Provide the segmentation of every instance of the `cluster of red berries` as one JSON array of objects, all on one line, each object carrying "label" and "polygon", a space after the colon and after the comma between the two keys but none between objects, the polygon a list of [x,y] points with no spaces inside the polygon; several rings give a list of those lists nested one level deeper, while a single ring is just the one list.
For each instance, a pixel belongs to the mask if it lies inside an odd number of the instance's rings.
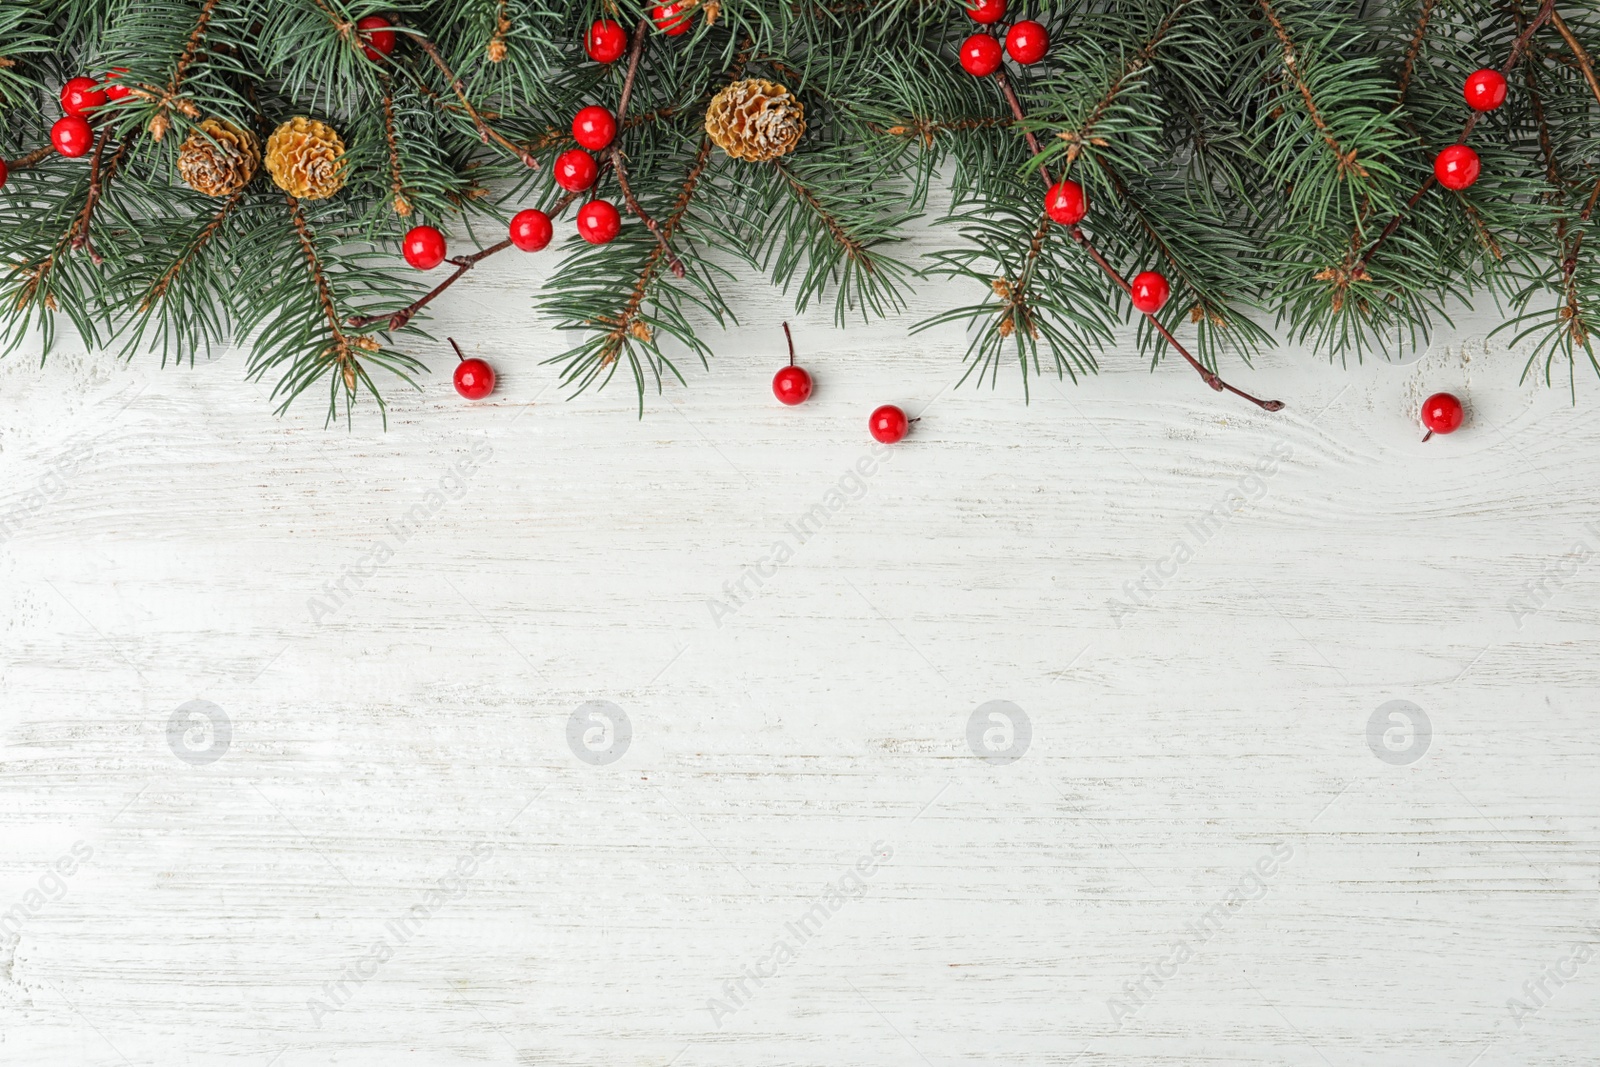
[{"label": "cluster of red berries", "polygon": [[[51,144],[60,155],[74,158],[81,157],[88,153],[93,143],[93,133],[89,120],[93,112],[111,101],[122,100],[130,94],[130,88],[118,82],[118,77],[126,72],[125,68],[116,68],[99,81],[85,76],[72,77],[62,87],[59,98],[64,115],[51,126]],[[0,183],[4,182],[4,175],[0,173]]]},{"label": "cluster of red berries", "polygon": [[[1014,22],[1006,33],[1004,51],[995,36],[988,32],[973,33],[960,47],[960,61],[964,70],[978,78],[994,74],[1000,67],[1005,53],[1020,65],[1031,65],[1043,59],[1049,49],[1049,37],[1044,25],[1030,19]],[[993,25],[1005,17],[1008,0],[970,0],[966,11],[974,21],[982,25]]]},{"label": "cluster of red berries", "polygon": [[[584,39],[585,48],[590,59],[603,64],[615,63],[626,54],[630,41],[628,32],[620,23],[602,17],[592,23]],[[654,5],[651,14],[653,22],[667,36],[680,36],[692,30],[693,12],[689,10],[693,5],[687,0],[675,0],[668,3]]]},{"label": "cluster of red berries", "polygon": [[[809,398],[813,390],[813,381],[809,372],[793,363],[791,355],[791,363],[781,368],[774,377],[772,384],[773,392],[779,401],[790,406],[801,404]],[[874,439],[885,444],[897,443],[908,434],[911,421],[900,407],[893,405],[881,405],[869,415],[869,432]]]},{"label": "cluster of red berries", "polygon": [[[1480,159],[1476,152],[1465,144],[1456,144],[1447,147],[1438,153],[1434,162],[1434,174],[1439,183],[1449,190],[1458,191],[1468,188],[1478,179],[1481,169]],[[1508,88],[1506,79],[1500,72],[1488,68],[1476,71],[1467,78],[1463,91],[1467,104],[1475,111],[1488,112],[1500,108],[1507,96]]]},{"label": "cluster of red berries", "polygon": [[[592,187],[598,176],[599,165],[588,150],[600,151],[610,146],[616,135],[617,125],[614,115],[605,107],[589,106],[580,110],[572,122],[573,136],[583,148],[566,151],[559,156],[553,169],[556,183],[570,192],[582,192]],[[409,230],[403,241],[403,256],[409,264],[419,270],[433,270],[448,258],[444,235],[434,226],[420,225]],[[616,207],[604,200],[591,200],[580,208],[577,215],[577,230],[583,238],[593,244],[607,244],[621,232],[621,217]],[[553,222],[544,211],[527,209],[517,213],[510,222],[509,239],[518,249],[528,252],[540,251],[549,245],[553,237]]]}]

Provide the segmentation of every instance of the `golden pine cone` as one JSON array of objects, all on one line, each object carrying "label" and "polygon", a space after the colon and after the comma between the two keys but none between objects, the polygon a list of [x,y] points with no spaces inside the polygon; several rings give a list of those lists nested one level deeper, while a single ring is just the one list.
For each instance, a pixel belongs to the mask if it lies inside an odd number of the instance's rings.
[{"label": "golden pine cone", "polygon": [[228,197],[244,188],[256,174],[261,162],[259,141],[251,131],[243,130],[224,120],[208,118],[203,120],[197,129],[190,132],[180,149],[177,162],[178,172],[183,181],[198,192],[214,197]]},{"label": "golden pine cone", "polygon": [[782,85],[759,79],[746,79],[731,84],[715,95],[707,109],[705,127],[708,137],[731,157],[754,162],[764,162],[779,158],[794,150],[806,129],[803,104]]},{"label": "golden pine cone", "polygon": [[333,196],[343,187],[345,176],[345,146],[338,133],[324,123],[302,116],[298,116],[281,124],[267,139],[265,159],[266,167],[274,183],[290,195],[301,200],[319,200]]}]

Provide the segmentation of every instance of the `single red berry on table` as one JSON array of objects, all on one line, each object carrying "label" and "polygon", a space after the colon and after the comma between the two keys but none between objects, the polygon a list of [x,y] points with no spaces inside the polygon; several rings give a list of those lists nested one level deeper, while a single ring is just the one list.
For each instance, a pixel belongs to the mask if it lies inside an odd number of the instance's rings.
[{"label": "single red berry on table", "polygon": [[419,270],[432,270],[443,262],[446,256],[446,243],[443,234],[436,228],[426,225],[419,225],[408,231],[403,240],[403,256],[409,264]]},{"label": "single red berry on table", "polygon": [[481,359],[473,358],[460,360],[454,372],[454,384],[457,392],[464,398],[470,400],[480,400],[489,396],[493,391],[496,378],[494,370],[487,362]]},{"label": "single red berry on table", "polygon": [[967,12],[970,18],[981,24],[992,24],[1003,18],[1006,12],[1007,4],[1006,0],[969,0],[967,7]]},{"label": "single red berry on table", "polygon": [[1421,420],[1428,431],[1425,441],[1434,434],[1450,434],[1460,427],[1464,419],[1464,408],[1461,401],[1453,394],[1441,392],[1429,396],[1423,403],[1420,414]]},{"label": "single red berry on table", "polygon": [[359,19],[356,24],[363,51],[369,60],[378,61],[381,55],[386,56],[392,53],[396,45],[396,34],[392,28],[392,23],[382,16],[371,15]]},{"label": "single red berry on table", "polygon": [[81,116],[105,104],[107,100],[107,94],[94,79],[79,76],[68,80],[62,87],[60,94],[60,100],[63,111],[68,115]]},{"label": "single red berry on table", "polygon": [[608,147],[614,139],[617,131],[617,125],[614,115],[609,109],[599,106],[587,106],[578,111],[572,123],[572,132],[579,145],[591,151],[600,151]]},{"label": "single red berry on table", "polygon": [[598,164],[589,153],[580,149],[573,149],[562,153],[557,159],[553,171],[553,177],[557,184],[569,191],[577,192],[586,190],[593,186],[598,175]]},{"label": "single red berry on table", "polygon": [[1144,314],[1154,314],[1160,310],[1169,299],[1171,292],[1169,283],[1162,274],[1152,271],[1145,271],[1136,276],[1131,283],[1131,299],[1135,308]]},{"label": "single red berry on table", "polygon": [[553,237],[553,222],[546,213],[537,209],[526,209],[519,212],[512,218],[509,229],[510,239],[517,248],[526,252],[540,251],[549,245]]},{"label": "single red berry on table", "polygon": [[652,10],[652,19],[665,35],[674,36],[685,34],[692,28],[692,14],[681,14],[690,4],[684,2],[672,2],[655,5]]},{"label": "single red berry on table", "polygon": [[0,159],[0,188],[3,188],[7,181],[9,176],[9,169],[4,159]]},{"label": "single red berry on table", "polygon": [[813,379],[805,369],[794,365],[789,365],[780,369],[774,377],[772,384],[774,395],[785,405],[798,405],[808,399],[813,389]]},{"label": "single red berry on table", "polygon": [[1054,221],[1064,225],[1075,225],[1086,216],[1088,208],[1088,199],[1086,193],[1080,184],[1075,181],[1065,179],[1048,188],[1045,202],[1047,215]]},{"label": "single red berry on table", "polygon": [[592,24],[585,38],[585,47],[588,55],[594,61],[607,64],[616,62],[626,52],[628,45],[628,33],[619,23],[606,19],[599,19]]},{"label": "single red berry on table", "polygon": [[1485,112],[1495,110],[1503,104],[1507,96],[1507,81],[1501,73],[1495,70],[1486,68],[1476,71],[1467,78],[1464,87],[1464,95],[1469,106],[1478,111]]},{"label": "single red berry on table", "polygon": [[905,437],[909,429],[909,420],[902,409],[894,405],[883,405],[874,410],[869,419],[869,430],[873,438],[881,443],[890,444],[897,443]]},{"label": "single red berry on table", "polygon": [[68,115],[54,123],[51,130],[51,141],[57,152],[63,156],[75,158],[83,156],[90,150],[93,140],[93,133],[87,121],[78,115]]},{"label": "single red berry on table", "polygon": [[127,68],[115,67],[104,76],[103,81],[105,94],[110,101],[119,101],[131,95],[131,88],[120,81],[120,76],[128,73]]},{"label": "single red berry on table", "polygon": [[974,76],[981,77],[990,75],[1000,68],[1003,57],[1003,51],[998,41],[989,33],[976,33],[967,38],[960,49],[960,62],[963,69]]},{"label": "single red berry on table", "polygon": [[1471,186],[1479,177],[1481,166],[1477,153],[1465,145],[1458,144],[1447,147],[1437,155],[1434,164],[1434,174],[1442,186],[1453,191],[1461,191]]},{"label": "single red berry on table", "polygon": [[593,244],[606,244],[617,237],[621,228],[621,218],[616,208],[607,201],[594,200],[585,204],[578,212],[577,223],[579,234],[587,241]]},{"label": "single red berry on table", "polygon": [[1037,22],[1028,19],[1014,24],[1007,33],[1006,42],[1006,50],[1018,64],[1030,65],[1042,60],[1048,51],[1049,43],[1048,34],[1044,26]]}]

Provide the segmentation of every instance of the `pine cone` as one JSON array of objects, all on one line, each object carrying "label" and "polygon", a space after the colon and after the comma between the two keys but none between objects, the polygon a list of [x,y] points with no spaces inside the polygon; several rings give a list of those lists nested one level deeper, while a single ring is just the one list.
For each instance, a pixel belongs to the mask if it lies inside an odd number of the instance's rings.
[{"label": "pine cone", "polygon": [[253,133],[239,128],[224,120],[207,118],[189,134],[179,151],[177,167],[183,181],[198,192],[214,197],[228,197],[244,188],[255,176],[261,161],[259,142]]},{"label": "pine cone", "polygon": [[705,129],[710,138],[731,157],[754,162],[764,162],[779,158],[793,151],[805,131],[804,107],[783,85],[759,79],[747,79],[730,84],[713,98],[706,112]]},{"label": "pine cone", "polygon": [[345,175],[345,146],[338,133],[323,123],[301,115],[282,123],[267,139],[265,163],[273,182],[290,195],[301,200],[319,200],[333,196],[343,187]]}]

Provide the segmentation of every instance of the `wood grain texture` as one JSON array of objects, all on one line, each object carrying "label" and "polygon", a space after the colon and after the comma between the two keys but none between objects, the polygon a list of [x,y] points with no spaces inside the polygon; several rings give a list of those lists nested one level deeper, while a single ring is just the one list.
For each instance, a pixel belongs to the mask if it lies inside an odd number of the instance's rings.
[{"label": "wood grain texture", "polygon": [[[395,393],[390,427],[325,428],[311,403],[278,420],[235,354],[180,371],[64,351],[0,363],[0,520],[15,519],[0,552],[0,835],[0,1061],[8,1065],[927,1065],[1588,1064],[1600,1029],[1600,959],[1575,961],[1573,947],[1600,943],[1595,614],[1600,558],[1600,406],[1518,381],[1521,357],[1484,340],[1490,319],[1468,319],[1413,366],[1334,367],[1294,349],[1269,355],[1239,383],[1291,404],[1277,417],[1209,392],[1186,369],[1116,352],[1089,382],[956,390],[962,338],[905,329],[953,294],[931,286],[902,320],[835,332],[818,313],[794,322],[819,390],[805,407],[781,409],[767,387],[785,352],[776,310],[753,295],[709,374],[695,369],[637,420],[625,388],[565,401],[546,358],[566,345],[525,308],[539,260],[493,261],[453,290],[434,326],[501,370],[494,400],[471,406],[452,395],[444,344],[422,394]],[[1392,766],[1368,749],[1368,719],[1391,699],[1424,708],[1434,735],[1421,760]],[[968,717],[988,700],[1012,700],[1032,723],[1023,758],[994,766],[968,750]],[[625,709],[632,746],[608,766],[581,762],[567,743],[570,713],[592,699]],[[223,709],[232,740],[215,763],[184,763],[169,742],[169,717],[192,699]],[[1416,404],[1437,388],[1465,394],[1471,421],[1455,436],[1419,444]],[[923,414],[908,442],[875,461],[864,417],[890,400]],[[307,603],[359,568],[371,572],[329,613]],[[1119,618],[1107,605],[1144,577],[1146,604]],[[822,506],[803,545],[787,527]],[[1185,531],[1224,507],[1206,539]]]}]

